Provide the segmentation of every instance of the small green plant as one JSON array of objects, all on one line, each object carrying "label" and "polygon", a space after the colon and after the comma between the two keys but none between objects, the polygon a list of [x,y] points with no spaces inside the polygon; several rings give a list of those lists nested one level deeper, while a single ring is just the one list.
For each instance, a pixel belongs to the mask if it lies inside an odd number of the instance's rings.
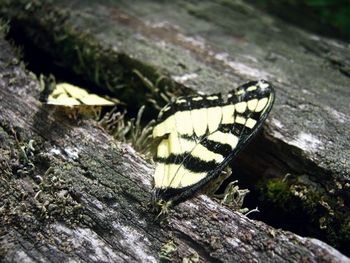
[{"label": "small green plant", "polygon": [[[170,97],[171,98],[175,96],[176,95],[172,93],[168,91],[167,92],[167,87],[162,89],[159,87],[161,82],[168,79],[168,77],[163,75],[159,76],[155,82],[156,83],[153,83],[137,69],[134,69],[133,72],[135,75],[139,77],[145,87],[150,91],[150,95],[152,95],[147,99],[148,103],[149,101],[155,109],[160,110],[163,106],[171,101]],[[159,96],[159,101],[153,98],[158,98]],[[160,103],[158,102],[163,101]]]},{"label": "small green plant", "polygon": [[199,257],[198,253],[194,251],[192,254],[186,257],[182,258],[182,263],[195,263],[199,262]]},{"label": "small green plant", "polygon": [[229,183],[222,194],[216,194],[216,193],[225,180],[232,175],[232,170],[230,167],[226,167],[221,173],[217,180],[208,185],[204,192],[211,196],[220,200],[220,203],[225,205],[231,208],[236,211],[238,211],[244,214],[248,214],[255,211],[259,211],[256,209],[250,210],[247,208],[243,208],[243,203],[246,196],[250,191],[247,189],[240,189],[238,185],[237,186],[238,181],[236,180]]},{"label": "small green plant", "polygon": [[168,242],[164,244],[159,253],[159,258],[163,260],[170,261],[172,262],[173,260],[174,253],[176,252],[177,248],[177,247],[174,241],[173,240],[169,240]]},{"label": "small green plant", "polygon": [[120,141],[131,144],[137,151],[144,154],[151,159],[151,149],[153,146],[152,132],[155,121],[153,120],[149,121],[143,128],[141,121],[145,106],[141,106],[136,117],[126,121],[125,114],[126,116],[126,111],[122,112],[118,111],[116,107],[106,114],[102,118],[99,123],[110,133],[117,139]]},{"label": "small green plant", "polygon": [[5,38],[8,33],[10,28],[9,29],[9,25],[8,21],[4,20],[0,18],[0,38],[3,38],[1,39]]}]

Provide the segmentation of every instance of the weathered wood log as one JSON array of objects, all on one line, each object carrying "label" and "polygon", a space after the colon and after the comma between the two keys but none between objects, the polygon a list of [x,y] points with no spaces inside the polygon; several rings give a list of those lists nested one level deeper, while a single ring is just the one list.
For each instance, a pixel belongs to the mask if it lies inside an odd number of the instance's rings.
[{"label": "weathered wood log", "polygon": [[[160,6],[157,1],[108,3],[73,1],[52,4],[40,1],[1,1],[0,14],[9,17],[32,45],[37,46],[55,62],[92,81],[105,85],[131,103],[130,95],[136,92],[129,87],[116,90],[118,84],[130,82],[135,87],[141,87],[139,80],[135,85],[135,69],[154,84],[164,75],[168,79],[158,87],[172,86],[172,91],[186,87],[206,92],[228,91],[247,79],[266,78],[275,85],[278,97],[272,116],[262,136],[240,159],[240,168],[254,175],[251,187],[260,192],[266,203],[290,207],[290,214],[300,211],[312,222],[307,226],[321,231],[321,237],[345,251],[349,243],[349,139],[349,120],[347,116],[347,87],[349,72],[349,48],[343,43],[314,36],[274,20],[245,4],[227,1],[219,2],[167,3]],[[77,125],[41,106],[38,101],[38,83],[13,62],[6,43],[2,42],[1,114],[2,140],[2,208],[1,253],[6,261],[26,259],[36,261],[84,260],[89,261],[156,261],[161,248],[172,250],[171,239],[178,249],[172,256],[177,259],[198,255],[202,261],[301,261],[349,261],[338,252],[318,240],[299,237],[291,233],[275,229],[231,211],[202,196],[181,204],[160,224],[153,222],[154,215],[148,211],[147,203],[150,198],[152,168],[127,146],[119,144],[92,122],[84,121]],[[98,55],[91,55],[91,51],[102,50]],[[36,150],[31,150],[32,139]],[[141,98],[138,103],[142,104],[146,100]]]},{"label": "weathered wood log", "polygon": [[[141,158],[129,146],[120,144],[108,135],[92,121],[82,121],[79,125],[52,111],[38,101],[39,89],[37,81],[16,62],[7,43],[1,40],[1,86],[0,90],[1,104],[0,114],[1,120],[1,256],[3,262],[60,262],[64,261],[111,262],[127,261],[156,262],[163,247],[170,247],[167,256],[176,260],[199,257],[201,261],[244,262],[270,261],[281,262],[293,262],[303,260],[309,262],[349,262],[349,260],[334,249],[318,240],[300,237],[289,232],[274,229],[262,223],[250,220],[241,214],[233,212],[202,196],[182,204],[161,223],[154,221],[155,215],[150,212],[147,203],[150,199],[152,167]],[[176,251],[171,252],[175,247],[169,245],[170,240],[176,244]]]}]

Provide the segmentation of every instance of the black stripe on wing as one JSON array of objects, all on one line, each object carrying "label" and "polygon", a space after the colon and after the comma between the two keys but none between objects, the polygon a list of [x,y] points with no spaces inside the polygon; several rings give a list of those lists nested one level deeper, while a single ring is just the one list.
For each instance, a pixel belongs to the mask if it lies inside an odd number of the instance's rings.
[{"label": "black stripe on wing", "polygon": [[220,154],[223,156],[228,156],[233,150],[231,146],[227,144],[224,144],[210,140],[206,138],[202,139],[204,140],[201,140],[200,144],[207,148],[209,151]]},{"label": "black stripe on wing", "polygon": [[182,154],[178,154],[176,155],[172,154],[170,155],[166,158],[157,157],[155,160],[156,162],[168,164],[180,164],[187,169],[191,171],[196,173],[205,172],[215,169],[219,164],[213,160],[212,161],[208,161],[202,160],[200,158],[193,156],[189,153],[186,153]]}]

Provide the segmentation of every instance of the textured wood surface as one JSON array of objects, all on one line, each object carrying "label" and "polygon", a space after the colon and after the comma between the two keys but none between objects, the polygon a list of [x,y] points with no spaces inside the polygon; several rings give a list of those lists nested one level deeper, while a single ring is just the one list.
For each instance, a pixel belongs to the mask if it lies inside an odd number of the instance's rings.
[{"label": "textured wood surface", "polygon": [[[119,84],[138,77],[131,73],[136,69],[154,83],[159,76],[166,76],[174,87],[181,89],[185,86],[194,90],[208,93],[228,91],[246,80],[265,78],[275,85],[277,95],[276,104],[263,134],[241,157],[239,167],[263,178],[255,179],[254,184],[265,182],[268,186],[271,178],[287,183],[281,188],[298,201],[297,210],[309,217],[314,227],[321,231],[324,239],[335,244],[344,252],[349,243],[349,206],[350,169],[348,101],[349,65],[350,52],[347,44],[315,36],[276,20],[239,1],[200,1],[168,3],[153,1],[83,1],[61,1],[53,4],[37,1],[27,5],[22,1],[1,1],[0,14],[11,18],[27,38],[54,62],[69,68],[74,73],[93,81],[92,72],[96,72],[96,60],[106,83]],[[127,146],[117,143],[93,122],[73,123],[51,109],[44,109],[38,101],[38,83],[15,62],[6,43],[2,41],[1,102],[2,149],[3,197],[2,214],[1,253],[6,261],[25,259],[35,261],[60,261],[67,259],[93,261],[157,261],[161,248],[173,239],[178,247],[173,257],[179,260],[196,252],[203,261],[286,261],[349,261],[334,249],[315,239],[301,238],[289,232],[274,229],[227,210],[205,197],[200,197],[182,204],[162,224],[155,223],[146,205],[150,197],[152,168]],[[25,146],[32,138],[36,144],[33,159],[34,170],[26,165],[24,170],[19,146]],[[101,56],[90,61],[79,61],[77,53],[85,55],[97,44],[101,47]],[[110,90],[133,102],[128,94],[144,94],[127,86],[116,90],[117,85],[109,85]],[[88,35],[94,42],[86,42],[80,35]],[[293,209],[288,202],[281,205]]]}]

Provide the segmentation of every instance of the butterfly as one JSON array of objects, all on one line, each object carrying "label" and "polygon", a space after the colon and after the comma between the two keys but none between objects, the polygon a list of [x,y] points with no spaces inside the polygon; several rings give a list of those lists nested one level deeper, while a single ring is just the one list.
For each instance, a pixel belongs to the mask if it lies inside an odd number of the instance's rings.
[{"label": "butterfly", "polygon": [[110,98],[104,95],[103,97],[93,93],[91,93],[84,89],[69,83],[62,83],[56,84],[54,79],[50,78],[43,78],[42,80],[44,88],[41,92],[40,97],[40,101],[47,105],[51,105],[56,106],[57,110],[61,110],[65,113],[71,118],[76,119],[78,115],[91,116],[95,117],[98,120],[101,116],[102,107],[112,107],[118,104],[122,104],[119,100],[115,98]]},{"label": "butterfly", "polygon": [[73,85],[68,83],[62,83],[55,85],[54,89],[50,91],[47,97],[44,101],[46,104],[55,105],[69,106],[71,107],[83,105],[90,106],[112,106],[120,102],[117,99],[113,98],[102,97],[94,93],[90,93],[84,89]]},{"label": "butterfly", "polygon": [[153,138],[158,141],[157,149],[155,158],[156,166],[153,177],[154,183],[153,203],[162,210],[166,211],[168,207],[173,206],[191,197],[201,189],[219,177],[223,169],[230,163],[257,132],[267,117],[273,105],[275,96],[274,89],[266,80],[250,81],[227,94],[196,95],[180,97],[166,106],[160,111],[157,122],[153,130]]}]

